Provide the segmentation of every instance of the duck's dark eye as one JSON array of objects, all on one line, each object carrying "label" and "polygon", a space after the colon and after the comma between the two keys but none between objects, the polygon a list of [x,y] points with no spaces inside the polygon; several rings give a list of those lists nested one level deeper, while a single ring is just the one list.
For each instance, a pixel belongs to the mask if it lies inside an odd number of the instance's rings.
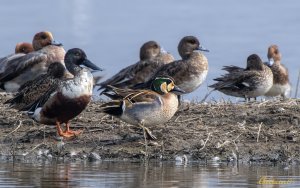
[{"label": "duck's dark eye", "polygon": [[42,35],[41,38],[43,39],[47,39],[47,36],[46,35]]},{"label": "duck's dark eye", "polygon": [[191,45],[192,44],[195,44],[197,42],[194,40],[190,40]]},{"label": "duck's dark eye", "polygon": [[77,52],[76,51],[75,56],[80,56],[80,54],[81,53]]},{"label": "duck's dark eye", "polygon": [[157,48],[158,48],[158,45],[156,44],[152,47]]}]

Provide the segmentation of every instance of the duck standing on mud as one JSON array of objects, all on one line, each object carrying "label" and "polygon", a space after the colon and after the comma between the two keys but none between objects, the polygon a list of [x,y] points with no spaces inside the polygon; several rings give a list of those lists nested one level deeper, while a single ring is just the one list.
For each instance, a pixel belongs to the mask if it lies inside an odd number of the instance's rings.
[{"label": "duck standing on mud", "polygon": [[175,85],[173,80],[167,77],[158,77],[153,80],[151,86],[151,90],[143,90],[121,89],[116,88],[111,86],[112,91],[114,92],[116,96],[115,98],[122,98],[119,100],[114,100],[101,105],[100,110],[105,113],[115,116],[128,123],[133,125],[137,125],[143,128],[146,147],[147,146],[146,141],[147,136],[153,139],[157,139],[150,131],[146,126],[161,124],[166,122],[171,119],[177,110],[179,102],[178,101],[177,95],[185,92],[179,88]]},{"label": "duck standing on mud", "polygon": [[101,93],[105,93],[109,90],[108,85],[120,88],[131,88],[138,83],[142,83],[150,79],[150,78],[154,72],[164,65],[175,60],[172,55],[168,53],[163,51],[158,43],[154,41],[149,41],[144,43],[140,49],[140,61],[123,69],[113,76],[105,81],[96,85],[100,85],[99,91],[104,88],[106,89]]},{"label": "duck standing on mud", "polygon": [[268,49],[268,54],[267,54],[269,62],[265,63],[269,66],[272,71],[273,75],[273,85],[271,88],[265,95],[266,96],[274,97],[275,96],[281,96],[286,99],[289,95],[291,90],[291,86],[289,82],[289,76],[287,68],[281,64],[281,54],[277,45],[271,45]]},{"label": "duck standing on mud", "polygon": [[[32,83],[23,89],[27,91],[24,96],[30,96],[28,100],[35,98],[35,100],[28,105],[22,107],[22,110],[27,111],[30,116],[36,121],[43,124],[51,125],[56,124],[57,131],[60,136],[67,137],[72,137],[80,133],[82,131],[74,131],[70,130],[70,125],[69,121],[81,113],[86,107],[91,100],[93,87],[93,76],[88,69],[80,67],[79,65],[84,65],[94,70],[102,70],[88,60],[84,51],[77,48],[68,50],[65,56],[65,65],[67,69],[74,77],[66,79],[57,79],[57,77],[61,78],[63,74],[61,67],[57,67],[51,74],[57,75],[49,79],[50,74],[47,78],[48,84],[42,81],[43,85],[37,85],[37,83]],[[22,103],[27,98],[22,96],[20,100],[18,93],[15,99],[11,99],[9,103],[19,102]],[[47,87],[46,92],[44,88],[40,88],[45,93],[41,94],[33,90],[40,87]],[[61,124],[66,123],[66,130],[62,131]],[[18,92],[22,94],[23,90]],[[31,94],[37,97],[31,96]]]},{"label": "duck standing on mud", "polygon": [[271,69],[265,65],[263,63],[259,56],[255,54],[251,54],[247,59],[247,65],[246,69],[234,66],[224,66],[224,70],[228,71],[228,73],[218,78],[214,79],[218,83],[208,86],[223,93],[227,95],[238,97],[242,97],[246,99],[252,98],[256,98],[256,97],[265,95],[273,85],[273,75]]},{"label": "duck standing on mud", "polygon": [[182,59],[164,65],[157,70],[146,83],[137,84],[134,88],[150,88],[152,82],[159,76],[167,76],[172,78],[178,87],[185,91],[185,93],[190,93],[197,89],[203,82],[206,78],[208,71],[208,61],[206,57],[198,51],[209,51],[200,46],[200,42],[196,37],[192,36],[187,36],[182,38],[178,46],[178,51]]},{"label": "duck standing on mud", "polygon": [[22,56],[12,59],[8,61],[4,71],[0,73],[0,87],[8,92],[16,92],[19,88],[22,85],[26,82],[33,79],[42,74],[45,74],[49,65],[54,62],[59,62],[63,63],[65,51],[60,43],[55,42],[51,33],[47,31],[43,31],[38,33],[34,36],[32,44],[34,49],[34,51]]}]

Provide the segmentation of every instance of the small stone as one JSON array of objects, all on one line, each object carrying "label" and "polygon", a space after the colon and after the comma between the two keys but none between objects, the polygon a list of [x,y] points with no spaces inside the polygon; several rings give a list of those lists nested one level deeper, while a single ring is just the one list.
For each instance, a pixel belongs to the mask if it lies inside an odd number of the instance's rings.
[{"label": "small stone", "polygon": [[101,160],[101,159],[100,155],[94,152],[91,152],[88,157],[88,160],[91,161],[97,161]]}]

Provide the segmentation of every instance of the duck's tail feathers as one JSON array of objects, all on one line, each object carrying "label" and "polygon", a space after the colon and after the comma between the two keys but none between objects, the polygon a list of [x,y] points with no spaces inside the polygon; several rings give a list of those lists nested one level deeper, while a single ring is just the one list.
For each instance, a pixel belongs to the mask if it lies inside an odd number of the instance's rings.
[{"label": "duck's tail feathers", "polygon": [[101,111],[110,115],[112,115],[118,117],[122,115],[123,111],[123,106],[125,102],[126,101],[122,101],[114,100],[115,101],[111,101],[101,105],[100,108]]}]

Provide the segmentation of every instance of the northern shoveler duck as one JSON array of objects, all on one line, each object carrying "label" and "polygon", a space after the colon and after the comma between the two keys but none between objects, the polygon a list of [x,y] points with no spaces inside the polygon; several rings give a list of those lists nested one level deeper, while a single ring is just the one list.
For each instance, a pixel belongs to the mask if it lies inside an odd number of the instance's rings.
[{"label": "northern shoveler duck", "polygon": [[[67,70],[75,77],[64,80],[58,79],[54,79],[48,83],[48,87],[46,83],[42,86],[32,84],[30,85],[34,88],[45,90],[38,87],[47,87],[47,91],[41,95],[37,92],[33,92],[39,97],[34,102],[27,106],[22,108],[22,110],[27,111],[30,116],[36,121],[40,123],[45,124],[51,125],[55,124],[59,135],[65,137],[72,137],[80,133],[82,131],[74,131],[70,130],[70,125],[69,121],[73,118],[80,114],[87,106],[91,99],[93,87],[93,76],[89,69],[83,68],[78,65],[84,65],[94,70],[101,70],[101,69],[88,60],[84,51],[77,48],[68,50],[65,56],[65,65]],[[60,124],[66,123],[66,129],[67,130],[63,131]],[[59,71],[54,73],[58,74],[58,78],[61,76],[61,72]],[[33,89],[29,89],[28,87],[25,87],[31,94]]]},{"label": "northern shoveler duck", "polygon": [[263,63],[259,56],[254,54],[247,57],[247,65],[246,70],[232,65],[233,68],[228,67],[228,66],[223,69],[228,71],[228,73],[219,78],[213,79],[218,82],[208,87],[211,87],[227,95],[238,97],[243,97],[246,99],[251,98],[255,98],[263,95],[269,91],[272,86],[273,82],[273,76],[272,72],[269,67],[263,64]]},{"label": "northern shoveler duck", "polygon": [[115,116],[128,123],[133,125],[137,125],[143,128],[145,139],[147,134],[151,139],[157,139],[151,133],[145,126],[161,124],[166,122],[171,119],[177,110],[179,102],[178,101],[177,95],[185,92],[179,88],[175,85],[173,80],[167,77],[158,77],[153,80],[151,86],[151,90],[143,90],[121,89],[110,86],[112,90],[118,97],[114,98],[123,98],[119,100],[114,100],[106,103],[100,106],[100,110],[105,113]]},{"label": "northern shoveler duck", "polygon": [[21,111],[27,110],[29,105],[30,106],[38,99],[42,96],[48,91],[50,87],[56,87],[56,84],[60,83],[61,80],[67,78],[72,78],[73,76],[68,72],[63,64],[59,62],[54,62],[49,65],[48,69],[46,74],[43,74],[34,79],[27,82],[21,86],[16,94],[13,98],[6,101],[5,104],[10,104],[10,106]]},{"label": "northern shoveler duck", "polygon": [[7,65],[4,72],[0,73],[0,84],[1,88],[8,92],[16,92],[19,88],[22,85],[26,82],[33,79],[42,74],[46,73],[49,65],[54,62],[59,62],[63,63],[65,51],[60,43],[56,43],[53,38],[52,33],[45,31],[37,33],[34,37],[32,44],[35,51],[29,53],[25,55],[11,60],[7,62]]},{"label": "northern shoveler duck", "polygon": [[33,51],[34,51],[32,44],[24,42],[20,42],[22,43],[17,43],[16,47],[15,48],[15,53],[2,58],[0,58],[0,74],[4,72],[6,69],[7,64],[14,59],[24,56],[24,55],[29,53]]},{"label": "northern shoveler duck", "polygon": [[198,88],[203,82],[207,76],[208,68],[208,61],[206,57],[198,51],[209,51],[201,46],[199,41],[196,37],[192,36],[187,36],[182,38],[178,46],[178,51],[182,59],[183,60],[178,60],[164,65],[157,70],[155,74],[153,74],[150,80],[145,83],[138,84],[133,88],[148,88],[154,79],[159,76],[168,76],[173,78],[177,86],[182,89],[187,93],[191,92]]},{"label": "northern shoveler duck", "polygon": [[135,85],[143,82],[147,81],[156,70],[165,64],[172,62],[174,59],[172,55],[162,50],[162,49],[158,43],[154,41],[149,41],[144,43],[140,49],[140,61],[123,69],[113,76],[105,81],[96,85],[100,86],[99,90],[107,88],[101,93],[106,93],[107,89],[108,85],[120,88],[130,88]]},{"label": "northern shoveler duck", "polygon": [[272,71],[273,75],[273,85],[269,91],[264,95],[267,96],[277,96],[281,95],[284,98],[288,97],[290,93],[291,89],[291,86],[289,82],[289,76],[287,68],[283,65],[281,63],[281,54],[277,45],[271,45],[268,49],[268,54],[267,54],[269,62],[265,63],[269,66]]}]

